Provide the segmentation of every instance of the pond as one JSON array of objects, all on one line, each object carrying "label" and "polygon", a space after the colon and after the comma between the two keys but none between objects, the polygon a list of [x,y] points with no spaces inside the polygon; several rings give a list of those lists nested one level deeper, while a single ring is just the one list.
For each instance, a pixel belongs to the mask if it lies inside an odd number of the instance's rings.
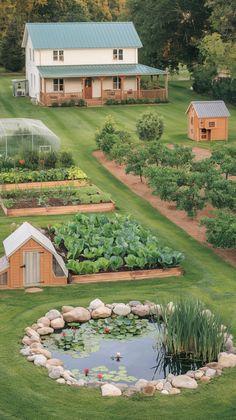
[{"label": "pond", "polygon": [[[189,369],[194,370],[202,365],[201,361],[197,362],[184,359],[174,359],[167,356],[162,341],[162,325],[150,320],[137,320],[136,323],[137,330],[128,324],[126,330],[122,325],[123,333],[120,329],[118,335],[113,323],[108,320],[104,320],[94,321],[83,324],[78,328],[66,328],[56,334],[53,334],[44,340],[44,346],[52,352],[52,357],[62,360],[65,368],[71,370],[77,379],[85,379],[85,370],[87,369],[87,380],[92,382],[101,379],[110,382],[120,382],[130,384],[134,383],[141,378],[152,380],[165,378],[170,373],[179,374],[186,373]],[[110,334],[110,328],[114,334]],[[117,352],[120,357],[116,358]],[[120,323],[124,322],[120,319]]]}]

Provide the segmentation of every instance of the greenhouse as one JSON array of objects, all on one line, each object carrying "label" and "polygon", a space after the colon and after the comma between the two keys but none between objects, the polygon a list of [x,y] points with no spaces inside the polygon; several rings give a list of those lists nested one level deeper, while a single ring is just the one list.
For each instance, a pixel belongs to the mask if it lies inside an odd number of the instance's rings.
[{"label": "greenhouse", "polygon": [[43,152],[55,150],[58,150],[60,146],[60,140],[42,121],[33,119],[21,118],[4,118],[0,120],[0,155],[7,157],[12,157],[16,155],[19,155],[28,150]]}]

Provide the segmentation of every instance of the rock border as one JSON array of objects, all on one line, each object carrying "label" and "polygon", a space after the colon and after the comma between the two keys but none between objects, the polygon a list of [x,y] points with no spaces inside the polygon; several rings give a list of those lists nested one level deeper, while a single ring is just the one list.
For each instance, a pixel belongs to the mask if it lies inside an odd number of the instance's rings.
[{"label": "rock border", "polygon": [[[221,375],[224,368],[236,367],[236,348],[233,344],[233,337],[225,332],[225,351],[218,354],[218,361],[209,363],[195,371],[189,371],[183,375],[178,375],[168,374],[166,378],[157,380],[149,381],[145,379],[140,379],[133,385],[128,385],[124,383],[112,383],[99,381],[89,382],[82,379],[77,380],[70,370],[64,369],[63,362],[59,359],[52,358],[51,352],[44,347],[41,338],[54,332],[54,330],[64,328],[65,322],[86,322],[91,319],[104,319],[112,315],[128,316],[131,312],[141,318],[156,314],[161,316],[161,305],[148,301],[143,302],[132,300],[128,304],[120,303],[104,304],[100,299],[96,299],[90,302],[88,308],[83,307],[63,306],[61,312],[56,309],[51,309],[42,317],[29,327],[25,327],[25,334],[22,340],[23,348],[21,348],[20,353],[37,366],[46,368],[48,372],[48,376],[60,384],[64,384],[72,386],[94,388],[100,388],[102,396],[131,396],[137,393],[140,393],[146,396],[153,396],[156,392],[165,395],[176,395],[180,394],[182,389],[194,389],[198,388],[199,383],[209,383],[213,378]],[[173,310],[174,306],[174,302],[170,302],[166,305],[168,310]],[[211,315],[210,309],[206,309],[206,314]],[[226,327],[222,325],[224,331]]]}]

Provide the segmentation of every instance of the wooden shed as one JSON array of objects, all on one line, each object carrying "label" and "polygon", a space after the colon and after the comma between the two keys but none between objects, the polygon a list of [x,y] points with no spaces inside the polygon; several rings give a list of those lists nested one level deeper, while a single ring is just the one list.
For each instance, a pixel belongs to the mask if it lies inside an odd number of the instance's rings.
[{"label": "wooden shed", "polygon": [[58,285],[67,284],[68,271],[61,256],[57,253],[51,241],[40,231],[27,222],[25,222],[8,237],[3,242],[5,254],[0,260],[0,288],[19,288],[43,285]]},{"label": "wooden shed", "polygon": [[228,119],[230,114],[224,102],[220,100],[218,101],[195,101],[191,102],[186,112],[188,119],[188,136],[191,140],[200,141],[228,140]]}]

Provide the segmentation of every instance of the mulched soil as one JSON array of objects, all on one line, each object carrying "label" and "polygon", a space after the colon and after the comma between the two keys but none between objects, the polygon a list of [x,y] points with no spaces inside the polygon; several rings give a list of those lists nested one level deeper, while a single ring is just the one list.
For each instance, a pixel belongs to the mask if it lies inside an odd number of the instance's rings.
[{"label": "mulched soil", "polygon": [[[128,187],[128,188],[147,201],[156,209],[174,223],[183,229],[191,236],[199,242],[212,249],[214,252],[232,265],[236,267],[236,250],[212,248],[212,245],[208,244],[206,240],[206,228],[199,223],[200,219],[205,216],[212,217],[213,215],[213,208],[209,205],[203,210],[198,212],[198,216],[192,219],[188,217],[184,211],[176,209],[175,203],[168,202],[161,200],[158,196],[154,196],[145,179],[142,184],[139,177],[131,174],[126,175],[124,166],[118,165],[113,161],[107,160],[102,151],[95,151],[93,154],[98,161],[111,173]],[[196,159],[200,160],[210,156],[210,151],[194,146],[193,151],[196,155]],[[170,144],[169,147],[173,147]]]}]

